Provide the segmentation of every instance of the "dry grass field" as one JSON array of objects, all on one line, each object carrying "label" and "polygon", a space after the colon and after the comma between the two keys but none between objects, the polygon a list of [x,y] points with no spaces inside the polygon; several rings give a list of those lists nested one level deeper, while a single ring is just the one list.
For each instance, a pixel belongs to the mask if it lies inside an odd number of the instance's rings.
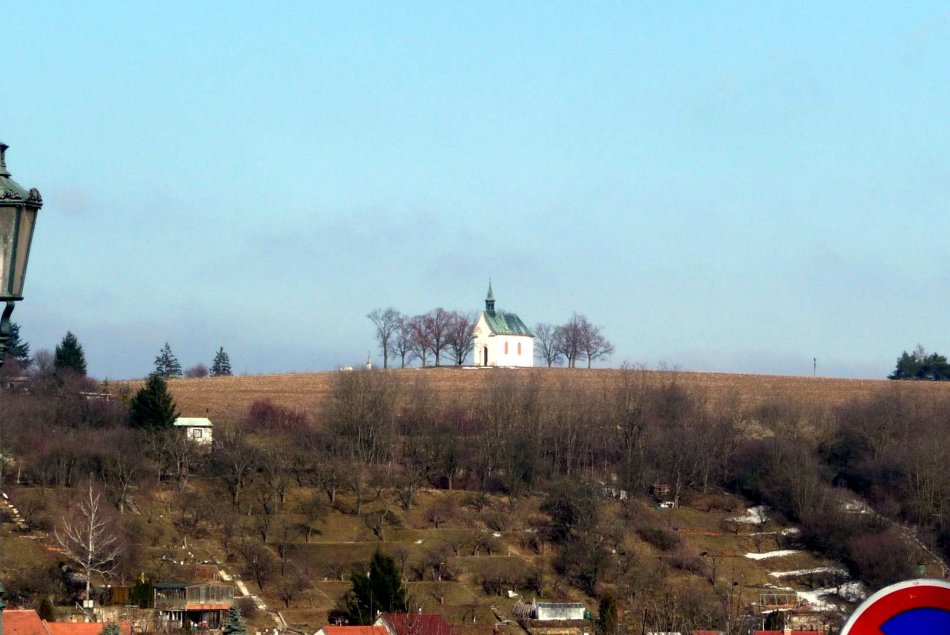
[{"label": "dry grass field", "polygon": [[[512,370],[443,367],[439,368],[387,370],[401,386],[409,388],[419,382],[438,394],[459,399],[472,398],[484,389],[493,375],[503,373],[533,379],[563,391],[577,391],[595,398],[600,389],[621,378],[623,373],[636,373],[646,382],[675,381],[692,390],[699,391],[712,401],[736,397],[746,407],[771,402],[797,403],[805,406],[830,407],[885,390],[898,390],[944,397],[950,396],[950,382],[893,382],[886,380],[861,380],[815,377],[656,371],[627,371],[615,369],[585,369],[541,368]],[[207,416],[215,420],[227,421],[242,417],[256,400],[268,399],[276,404],[308,413],[319,413],[331,389],[336,371],[328,372],[171,380],[170,389],[183,416]],[[127,382],[119,385],[136,390],[141,383]]]}]

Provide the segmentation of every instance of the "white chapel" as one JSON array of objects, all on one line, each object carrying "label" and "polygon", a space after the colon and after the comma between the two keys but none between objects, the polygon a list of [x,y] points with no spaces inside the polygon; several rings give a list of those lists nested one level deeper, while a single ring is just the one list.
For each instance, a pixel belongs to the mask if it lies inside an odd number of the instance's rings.
[{"label": "white chapel", "polygon": [[517,314],[495,310],[495,302],[490,282],[485,302],[485,310],[480,313],[473,330],[473,356],[475,366],[530,367],[534,366],[534,336]]}]

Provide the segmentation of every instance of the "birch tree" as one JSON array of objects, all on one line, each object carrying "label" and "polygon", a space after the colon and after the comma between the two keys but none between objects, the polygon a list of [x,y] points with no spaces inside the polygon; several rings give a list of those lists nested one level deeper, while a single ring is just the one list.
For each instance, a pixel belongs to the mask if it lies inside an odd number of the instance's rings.
[{"label": "birch tree", "polygon": [[78,504],[75,516],[71,519],[64,519],[62,525],[54,530],[54,536],[67,557],[81,569],[86,578],[85,597],[90,598],[91,575],[95,573],[105,575],[116,567],[119,552],[118,539],[102,504],[101,495],[95,491],[91,482]]}]

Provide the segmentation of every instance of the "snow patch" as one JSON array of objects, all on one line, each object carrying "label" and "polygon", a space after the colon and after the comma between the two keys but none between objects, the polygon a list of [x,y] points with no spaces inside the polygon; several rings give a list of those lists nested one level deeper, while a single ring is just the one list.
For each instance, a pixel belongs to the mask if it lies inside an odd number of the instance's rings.
[{"label": "snow patch", "polygon": [[744,515],[730,518],[727,520],[739,523],[760,525],[765,523],[768,519],[766,512],[766,506],[760,505],[748,509]]},{"label": "snow patch", "polygon": [[781,578],[792,577],[823,573],[833,573],[843,575],[847,575],[847,573],[844,569],[832,567],[816,567],[816,568],[787,571],[769,572],[768,575],[775,578]]},{"label": "snow patch", "polygon": [[797,596],[802,600],[808,603],[815,611],[829,611],[836,610],[840,606],[833,599],[843,600],[850,603],[856,603],[863,600],[867,595],[866,590],[861,582],[853,581],[839,586],[811,591],[796,591]]},{"label": "snow patch", "polygon": [[748,553],[744,554],[744,557],[755,560],[761,560],[770,558],[783,557],[799,553],[798,550],[785,549],[787,550],[779,550],[761,553]]}]

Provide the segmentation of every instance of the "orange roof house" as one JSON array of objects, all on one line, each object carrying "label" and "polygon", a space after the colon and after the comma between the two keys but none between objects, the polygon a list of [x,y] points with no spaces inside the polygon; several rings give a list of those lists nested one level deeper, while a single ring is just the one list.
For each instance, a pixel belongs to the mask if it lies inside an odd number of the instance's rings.
[{"label": "orange roof house", "polygon": [[448,624],[443,616],[439,614],[384,613],[376,621],[374,625],[384,627],[389,635],[454,635],[452,626]]},{"label": "orange roof house", "polygon": [[[9,609],[3,611],[3,625],[4,635],[100,635],[107,623],[99,622],[48,622],[41,620],[36,611],[32,609]],[[121,634],[126,635],[131,635],[131,625],[128,621],[119,623]]]}]

